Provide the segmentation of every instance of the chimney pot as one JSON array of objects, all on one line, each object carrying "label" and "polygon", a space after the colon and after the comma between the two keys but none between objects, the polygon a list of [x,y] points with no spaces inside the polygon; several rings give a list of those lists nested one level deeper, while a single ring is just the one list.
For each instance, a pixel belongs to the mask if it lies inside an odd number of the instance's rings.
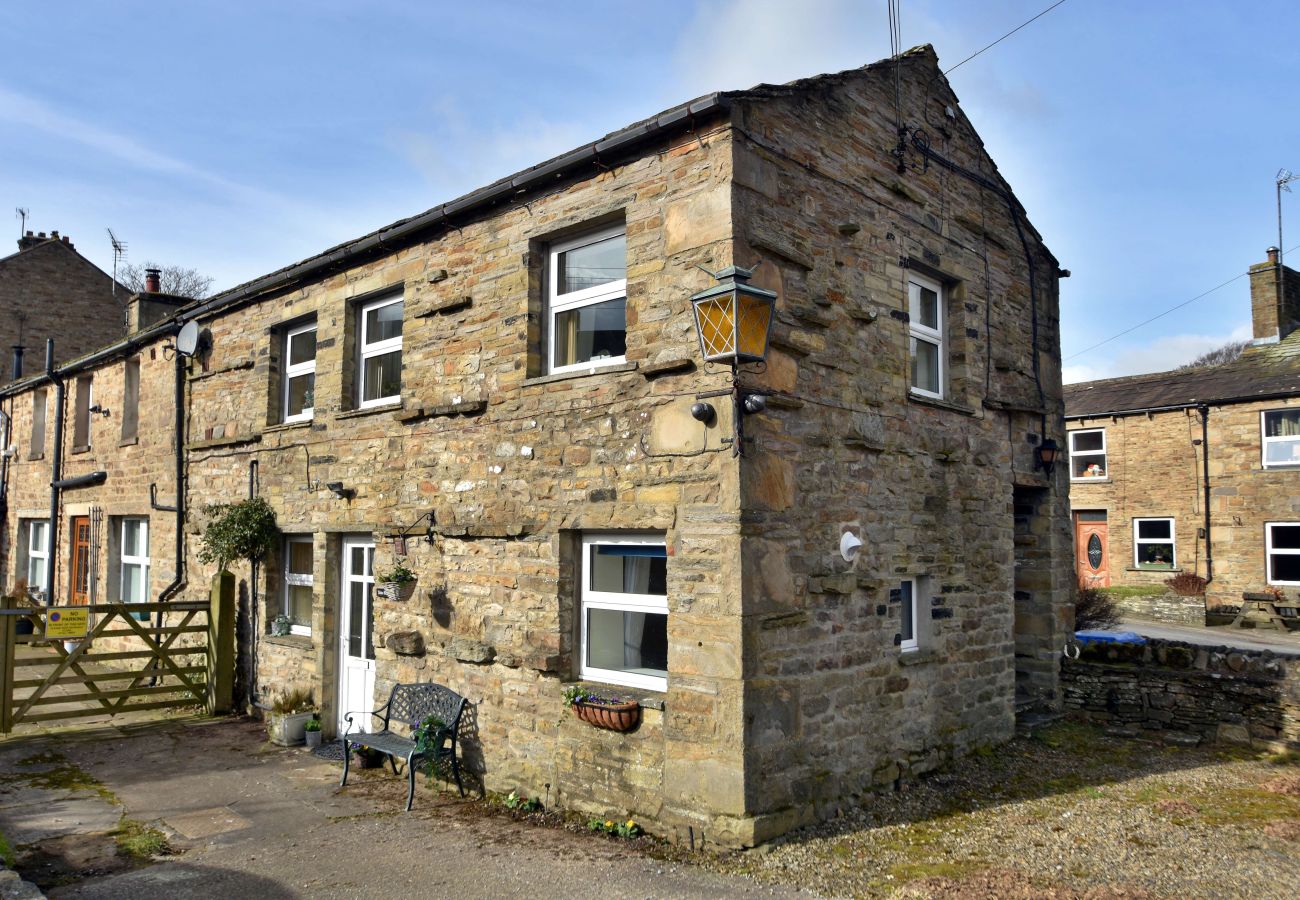
[{"label": "chimney pot", "polygon": [[60,235],[57,230],[51,230],[51,239],[58,239]]},{"label": "chimney pot", "polygon": [[1278,263],[1279,248],[1275,246],[1271,246],[1266,249],[1267,259],[1270,264],[1275,265]]},{"label": "chimney pot", "polygon": [[30,230],[26,230],[26,237],[30,237],[29,238],[34,236],[34,231]]},{"label": "chimney pot", "polygon": [[145,293],[160,293],[160,269],[156,268],[149,268],[145,270]]}]

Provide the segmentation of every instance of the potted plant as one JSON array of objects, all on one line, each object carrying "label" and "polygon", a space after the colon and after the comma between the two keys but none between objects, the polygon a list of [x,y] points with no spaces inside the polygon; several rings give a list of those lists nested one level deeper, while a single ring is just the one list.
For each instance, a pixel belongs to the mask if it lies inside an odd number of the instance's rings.
[{"label": "potted plant", "polygon": [[377,593],[388,600],[407,601],[413,595],[416,585],[417,577],[414,572],[401,563],[397,563],[391,571],[375,575],[378,586]]},{"label": "potted plant", "polygon": [[380,751],[369,748],[353,742],[350,748],[352,752],[357,766],[364,769],[372,769],[382,766],[385,756]]},{"label": "potted plant", "polygon": [[304,725],[305,741],[307,749],[313,749],[319,747],[322,741],[322,725],[319,713],[313,713],[311,718]]},{"label": "potted plant", "polygon": [[635,700],[619,697],[609,697],[596,694],[581,686],[574,685],[564,691],[564,705],[572,710],[577,717],[595,727],[618,732],[629,732],[636,728],[640,720],[640,704]]},{"label": "potted plant", "polygon": [[280,614],[273,619],[271,625],[271,634],[274,636],[286,636],[291,633],[292,621],[288,615],[284,614]]},{"label": "potted plant", "polygon": [[281,746],[295,746],[305,742],[305,724],[318,714],[314,707],[313,694],[308,690],[296,687],[291,690],[282,690],[273,702],[267,721],[270,740]]}]

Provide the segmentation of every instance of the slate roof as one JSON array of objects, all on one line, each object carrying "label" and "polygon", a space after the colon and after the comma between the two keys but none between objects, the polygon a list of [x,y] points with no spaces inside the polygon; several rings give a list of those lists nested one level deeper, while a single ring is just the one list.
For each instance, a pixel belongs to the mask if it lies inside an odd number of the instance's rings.
[{"label": "slate roof", "polygon": [[1289,396],[1300,396],[1300,330],[1277,343],[1250,347],[1235,361],[1218,365],[1064,385],[1065,418],[1080,418],[1204,404],[1215,405]]}]

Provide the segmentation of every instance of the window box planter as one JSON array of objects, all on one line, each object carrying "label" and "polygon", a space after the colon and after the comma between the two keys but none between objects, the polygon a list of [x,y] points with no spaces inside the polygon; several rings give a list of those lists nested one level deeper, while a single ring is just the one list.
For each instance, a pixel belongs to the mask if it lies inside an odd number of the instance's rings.
[{"label": "window box planter", "polygon": [[614,701],[602,702],[598,700],[577,700],[570,705],[576,716],[594,727],[617,732],[630,732],[639,725],[641,708],[637,701]]}]

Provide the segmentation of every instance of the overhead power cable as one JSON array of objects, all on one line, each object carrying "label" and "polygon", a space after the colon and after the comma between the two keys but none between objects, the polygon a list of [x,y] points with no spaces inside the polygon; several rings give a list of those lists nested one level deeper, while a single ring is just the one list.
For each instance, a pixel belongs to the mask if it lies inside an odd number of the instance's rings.
[{"label": "overhead power cable", "polygon": [[948,75],[957,68],[973,59],[1043,16],[1065,2],[1065,0],[1059,0],[1036,15],[961,61],[945,71],[943,75]]},{"label": "overhead power cable", "polygon": [[[1177,304],[1139,323],[1082,350],[1063,358],[1062,362],[1067,362],[1077,357],[1087,353],[1141,328],[1221,289],[1247,276],[1250,272],[1243,272],[1187,300]],[[1300,244],[1285,252],[1290,253],[1300,249]]]}]

